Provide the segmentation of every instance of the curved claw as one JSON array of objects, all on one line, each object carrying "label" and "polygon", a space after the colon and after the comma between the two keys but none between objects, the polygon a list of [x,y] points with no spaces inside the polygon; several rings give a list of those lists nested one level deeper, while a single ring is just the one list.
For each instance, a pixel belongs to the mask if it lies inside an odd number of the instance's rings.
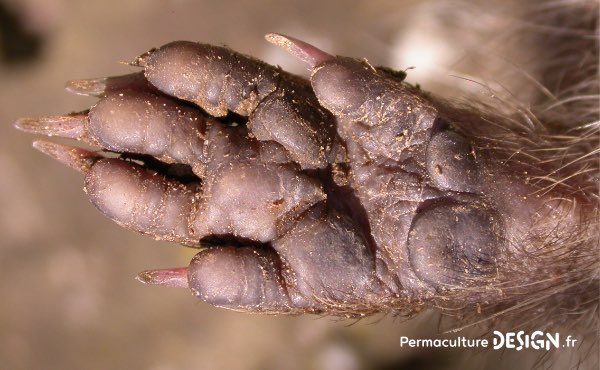
[{"label": "curved claw", "polygon": [[284,49],[295,57],[308,64],[312,69],[319,64],[334,58],[335,57],[307,43],[291,37],[275,33],[270,33],[265,36],[266,40],[271,43]]},{"label": "curved claw", "polygon": [[137,280],[145,284],[157,285],[169,287],[184,288],[189,288],[188,279],[188,267],[182,267],[180,268],[175,268],[155,270],[147,270],[140,273],[136,276],[136,280]]},{"label": "curved claw", "polygon": [[88,173],[92,165],[99,159],[103,158],[103,157],[95,153],[79,148],[54,143],[45,141],[34,141],[33,147],[38,150],[56,160],[84,174]]},{"label": "curved claw", "polygon": [[80,140],[87,137],[85,126],[87,121],[87,112],[82,112],[73,114],[61,116],[54,116],[34,118],[29,117],[18,119],[13,125],[18,129],[29,133],[40,134],[50,136],[57,136],[65,138]]}]

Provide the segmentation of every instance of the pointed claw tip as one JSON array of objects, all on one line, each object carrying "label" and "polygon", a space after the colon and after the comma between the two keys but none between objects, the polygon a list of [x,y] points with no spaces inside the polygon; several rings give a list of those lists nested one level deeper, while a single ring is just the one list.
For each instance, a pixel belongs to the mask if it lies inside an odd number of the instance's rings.
[{"label": "pointed claw tip", "polygon": [[187,275],[188,271],[187,266],[182,268],[174,268],[158,270],[147,270],[138,274],[135,279],[144,284],[157,285],[170,287],[189,288]]},{"label": "pointed claw tip", "polygon": [[268,33],[265,35],[265,39],[269,42],[273,44],[278,46],[282,46],[282,44],[286,42],[287,38],[283,35],[278,33]]},{"label": "pointed claw tip", "polygon": [[51,156],[52,150],[52,143],[39,140],[37,140],[32,143],[33,148],[34,148],[47,155]]},{"label": "pointed claw tip", "polygon": [[16,120],[13,124],[14,127],[22,131],[28,132],[31,131],[31,127],[35,126],[34,123],[37,119],[35,118],[28,117],[24,117]]},{"label": "pointed claw tip", "polygon": [[79,95],[90,96],[100,96],[105,92],[106,88],[106,78],[97,78],[95,79],[84,79],[72,80],[68,81],[65,85],[65,89],[69,92]]},{"label": "pointed claw tip", "polygon": [[85,121],[87,118],[86,112],[72,114],[63,116],[43,117],[34,118],[28,117],[18,119],[14,124],[14,127],[25,132],[50,136],[57,136],[65,138],[81,140],[85,138]]},{"label": "pointed claw tip", "polygon": [[57,122],[57,117],[24,117],[18,119],[13,123],[14,127],[22,131],[30,133],[43,134],[47,134],[49,137],[54,135],[48,130],[52,131],[51,126]]},{"label": "pointed claw tip", "polygon": [[153,271],[143,271],[136,275],[135,279],[140,282],[144,284],[152,284],[152,276],[151,272]]},{"label": "pointed claw tip", "polygon": [[37,150],[65,164],[65,155],[68,155],[64,149],[61,145],[50,142],[39,140],[32,142],[32,146]]},{"label": "pointed claw tip", "polygon": [[95,161],[102,157],[96,154],[80,148],[71,147],[42,140],[33,141],[33,147],[41,152],[58,161],[84,174],[88,172]]},{"label": "pointed claw tip", "polygon": [[265,39],[269,42],[284,49],[295,57],[308,64],[312,70],[317,65],[333,58],[331,55],[319,49],[314,46],[302,41],[282,34],[274,33],[265,34]]}]

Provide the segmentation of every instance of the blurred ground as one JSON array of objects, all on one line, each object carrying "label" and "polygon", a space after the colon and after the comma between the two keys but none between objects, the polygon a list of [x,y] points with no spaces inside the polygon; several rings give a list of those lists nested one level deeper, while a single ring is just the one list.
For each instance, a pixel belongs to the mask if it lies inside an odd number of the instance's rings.
[{"label": "blurred ground", "polygon": [[[11,128],[17,117],[59,114],[88,108],[95,100],[67,94],[62,87],[68,79],[126,74],[134,70],[118,61],[129,61],[148,49],[179,38],[225,45],[299,73],[303,68],[264,41],[263,34],[276,31],[304,39],[334,53],[368,58],[374,64],[391,64],[397,59],[390,47],[418,1],[306,1],[300,2],[239,0],[228,2],[173,0],[164,1],[124,0],[87,1],[65,0],[0,0],[3,9],[24,23],[8,29],[0,44],[1,51],[19,36],[33,52],[17,51],[17,58],[4,60],[0,67],[0,269],[0,369],[305,369],[452,369],[465,364],[474,353],[406,350],[399,347],[400,335],[429,338],[437,335],[437,318],[425,315],[405,325],[399,320],[376,318],[355,323],[315,317],[271,317],[246,315],[213,308],[199,302],[186,291],[144,286],[133,279],[140,270],[185,265],[195,252],[156,241],[120,229],[93,209],[84,195],[80,176],[30,148],[32,137]],[[0,18],[4,27],[10,18]]]}]

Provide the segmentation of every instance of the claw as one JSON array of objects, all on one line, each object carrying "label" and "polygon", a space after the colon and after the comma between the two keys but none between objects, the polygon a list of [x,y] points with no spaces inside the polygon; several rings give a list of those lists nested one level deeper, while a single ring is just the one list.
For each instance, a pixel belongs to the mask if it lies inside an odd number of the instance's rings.
[{"label": "claw", "polygon": [[333,56],[307,43],[291,37],[275,33],[270,33],[265,36],[266,40],[271,43],[284,49],[295,57],[308,64],[312,68],[319,64],[334,58]]},{"label": "claw", "polygon": [[96,79],[88,79],[72,80],[68,81],[65,85],[66,90],[70,92],[78,95],[91,96],[100,96],[106,91],[107,83],[108,78],[98,78]]},{"label": "claw", "polygon": [[140,273],[136,276],[136,280],[146,284],[158,285],[170,287],[185,288],[189,288],[188,281],[188,267],[183,267],[181,268],[174,268],[158,270],[147,270]]},{"label": "claw", "polygon": [[62,116],[57,116],[34,118],[22,118],[17,120],[14,124],[16,128],[26,132],[37,134],[41,134],[49,136],[57,136],[70,139],[82,140],[86,135],[85,126],[87,122],[87,112],[82,112],[74,114]]},{"label": "claw", "polygon": [[139,72],[132,74],[102,78],[73,80],[67,82],[65,87],[67,91],[79,95],[99,97],[104,95],[108,92],[127,90],[140,90],[144,91],[149,90],[155,90],[144,77],[143,72]]},{"label": "claw", "polygon": [[36,141],[32,144],[34,148],[62,163],[84,174],[88,172],[93,164],[99,159],[103,157],[95,153],[83,149],[54,143],[45,141]]}]

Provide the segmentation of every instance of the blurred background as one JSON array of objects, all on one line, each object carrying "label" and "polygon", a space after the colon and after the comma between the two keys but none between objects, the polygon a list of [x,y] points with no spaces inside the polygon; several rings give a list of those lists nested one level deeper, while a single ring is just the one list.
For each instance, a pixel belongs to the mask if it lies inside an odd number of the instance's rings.
[{"label": "blurred background", "polygon": [[[446,369],[479,367],[492,368],[529,360],[522,352],[516,356],[488,353],[399,348],[400,335],[416,338],[437,338],[440,332],[436,314],[425,314],[408,322],[392,317],[374,317],[358,322],[321,317],[281,317],[248,315],[216,309],[197,301],[187,291],[142,285],[133,279],[138,272],[146,269],[186,265],[196,251],[157,241],[123,230],[101,216],[85,198],[81,176],[31,148],[32,136],[13,130],[12,123],[19,117],[61,114],[88,108],[96,100],[67,94],[63,88],[66,80],[125,74],[135,69],[124,64],[149,49],[179,39],[224,45],[298,73],[305,73],[303,67],[263,39],[266,32],[280,32],[306,40],[332,53],[369,58],[369,62],[401,69],[417,66],[408,77],[427,88],[443,92],[447,85],[443,82],[462,57],[483,35],[463,34],[460,45],[453,46],[453,26],[476,18],[451,2],[415,1],[260,1],[122,0],[88,1],[66,0],[0,0],[0,257],[0,369]],[[483,31],[492,24],[497,27],[503,18],[480,12],[476,17]],[[450,337],[471,335],[465,331]]]}]

